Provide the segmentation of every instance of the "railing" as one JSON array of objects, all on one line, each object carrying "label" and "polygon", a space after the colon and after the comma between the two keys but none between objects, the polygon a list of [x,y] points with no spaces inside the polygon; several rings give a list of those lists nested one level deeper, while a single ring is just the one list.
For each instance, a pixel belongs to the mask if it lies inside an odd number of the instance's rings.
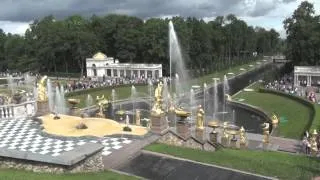
[{"label": "railing", "polygon": [[11,119],[16,118],[31,117],[35,115],[37,107],[36,105],[36,101],[29,101],[19,104],[12,104],[4,105],[0,106],[0,119]]}]

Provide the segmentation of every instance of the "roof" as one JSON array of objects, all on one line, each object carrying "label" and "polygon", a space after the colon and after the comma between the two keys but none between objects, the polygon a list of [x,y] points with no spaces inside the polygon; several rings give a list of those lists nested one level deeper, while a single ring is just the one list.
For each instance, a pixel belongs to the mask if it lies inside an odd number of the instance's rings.
[{"label": "roof", "polygon": [[309,74],[315,73],[319,74],[320,72],[320,66],[295,66],[294,69],[294,73],[311,73]]},{"label": "roof", "polygon": [[93,55],[92,59],[97,60],[106,60],[107,58],[107,57],[104,53],[100,52],[98,52],[94,55]]}]

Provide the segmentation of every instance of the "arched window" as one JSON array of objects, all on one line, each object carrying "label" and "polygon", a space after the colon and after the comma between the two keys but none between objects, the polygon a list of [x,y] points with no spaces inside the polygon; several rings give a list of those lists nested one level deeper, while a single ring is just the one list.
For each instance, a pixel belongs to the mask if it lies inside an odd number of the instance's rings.
[{"label": "arched window", "polygon": [[97,76],[97,72],[96,65],[94,64],[92,65],[93,71],[93,76]]}]

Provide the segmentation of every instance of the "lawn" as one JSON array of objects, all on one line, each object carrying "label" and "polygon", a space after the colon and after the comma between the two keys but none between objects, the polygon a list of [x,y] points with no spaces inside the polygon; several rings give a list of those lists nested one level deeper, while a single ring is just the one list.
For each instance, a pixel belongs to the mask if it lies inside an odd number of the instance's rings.
[{"label": "lawn", "polygon": [[318,159],[302,155],[294,155],[280,152],[262,151],[240,150],[235,150],[227,149],[219,150],[215,152],[210,152],[198,150],[179,147],[171,146],[163,144],[152,144],[144,148],[147,150],[170,155],[178,157],[192,160],[196,161],[210,164],[214,164],[222,166],[259,174],[267,176],[278,177],[276,178],[287,180],[300,179],[310,179],[315,176],[320,175],[320,164]]},{"label": "lawn", "polygon": [[[87,90],[82,91],[81,95],[75,94],[77,95],[71,95],[73,94],[68,95],[68,98],[75,98],[80,99],[80,104],[77,106],[81,108],[85,106],[88,93],[89,94],[95,99],[97,95],[99,96],[104,95],[109,99],[111,99],[111,92],[113,88],[115,89],[117,95],[117,99],[125,99],[130,98],[131,94],[131,86],[121,86],[117,87],[108,87],[102,89],[97,87],[96,91],[91,89],[89,93]],[[207,75],[191,80],[191,84],[197,84],[202,86],[205,83],[209,84],[213,82],[212,78],[217,77],[221,78],[222,79],[224,75],[230,72],[234,73],[234,75],[237,75],[253,69],[258,65],[254,62],[253,62],[246,64],[238,66],[237,66],[227,69],[211,74]],[[149,93],[148,86],[144,85],[140,86],[136,86],[137,96],[140,97],[144,97],[149,96]],[[246,69],[246,71],[240,70],[242,68]],[[249,66],[251,64],[255,66],[249,67]]]},{"label": "lawn", "polygon": [[[233,99],[255,106],[259,107],[265,111],[270,115],[273,113],[277,114],[280,119],[278,136],[288,138],[301,139],[304,131],[310,121],[312,121],[311,109],[305,105],[299,102],[283,96],[269,93],[261,93],[256,90],[252,92],[242,91],[234,96]],[[253,84],[253,87],[247,87],[250,88],[255,89],[259,86]]]},{"label": "lawn", "polygon": [[122,175],[114,172],[108,171],[92,173],[86,173],[66,174],[61,174],[41,173],[36,173],[28,171],[9,169],[1,169],[0,172],[0,179],[7,180],[59,180],[89,180],[87,179],[94,180],[127,180],[138,179],[138,178],[130,176]]}]

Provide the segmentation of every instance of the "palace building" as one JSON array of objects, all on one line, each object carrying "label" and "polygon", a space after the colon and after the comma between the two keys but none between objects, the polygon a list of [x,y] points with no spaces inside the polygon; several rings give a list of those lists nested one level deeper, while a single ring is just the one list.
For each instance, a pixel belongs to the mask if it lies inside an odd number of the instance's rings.
[{"label": "palace building", "polygon": [[162,64],[148,64],[126,63],[119,63],[119,60],[115,59],[112,57],[108,57],[104,54],[100,52],[98,52],[91,58],[86,58],[86,63],[87,77],[91,78],[110,77],[114,78],[118,77],[122,77],[137,78],[135,77],[148,78],[157,79],[162,77]]}]

